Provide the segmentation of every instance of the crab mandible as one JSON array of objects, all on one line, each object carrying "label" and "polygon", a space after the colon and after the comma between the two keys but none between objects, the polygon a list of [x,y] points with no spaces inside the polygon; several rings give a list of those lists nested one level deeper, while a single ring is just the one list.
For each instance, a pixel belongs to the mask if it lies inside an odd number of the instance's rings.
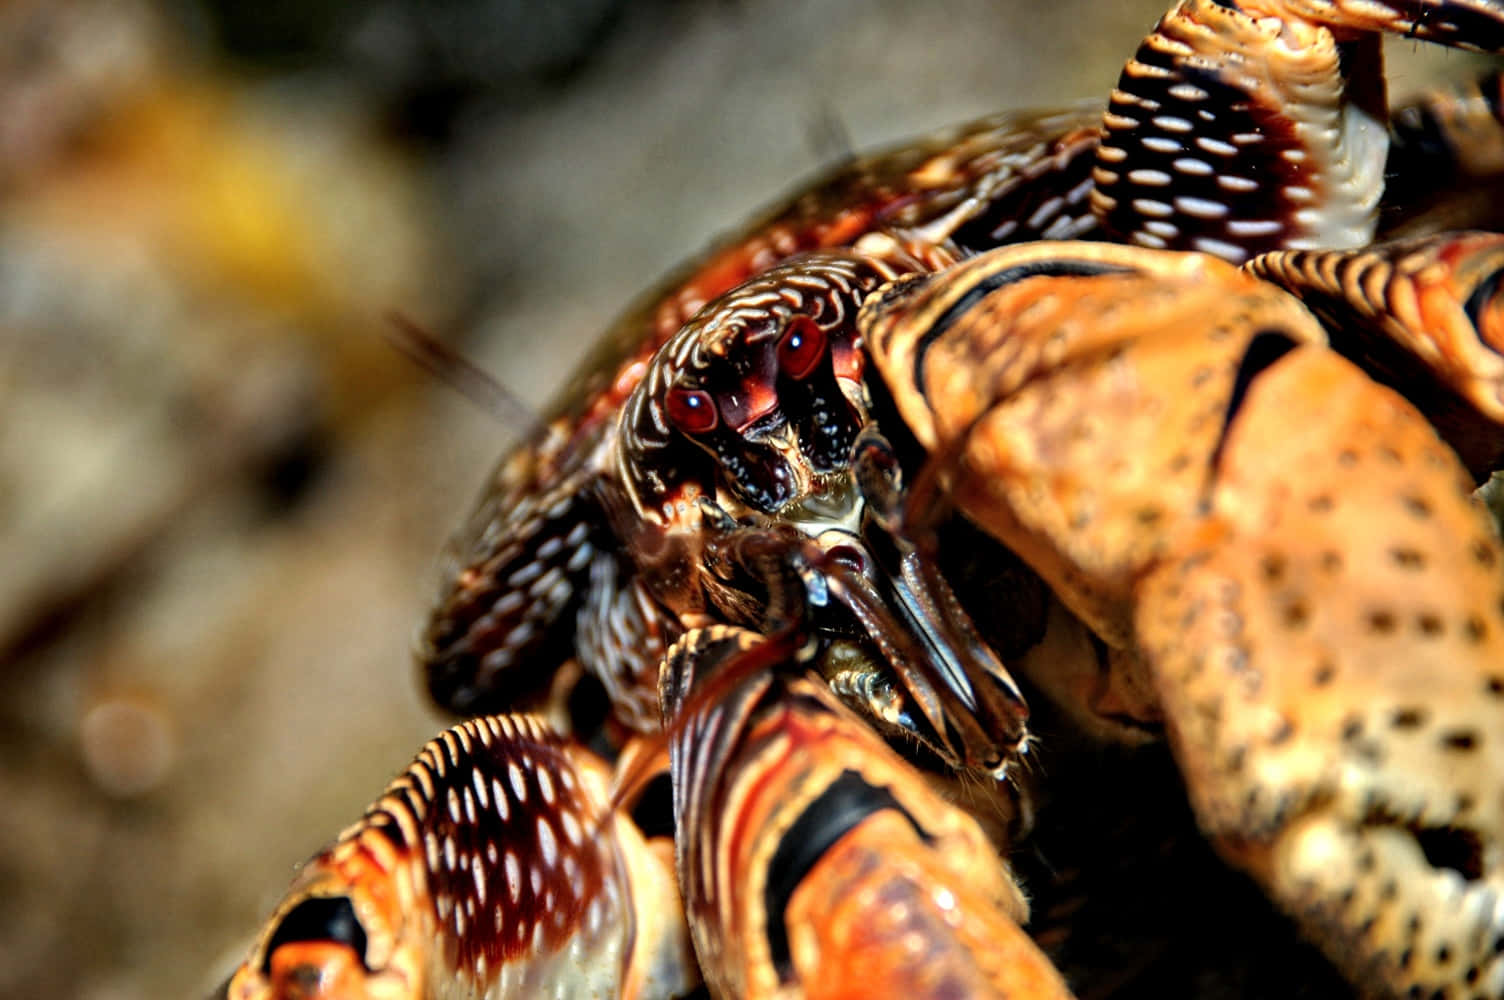
[{"label": "crab mandible", "polygon": [[[677,608],[669,598],[683,581],[646,551],[622,496],[601,488],[629,445],[616,415],[647,371],[654,351],[710,297],[800,251],[858,243],[865,261],[892,274],[932,270],[985,247],[1040,237],[1114,236],[1142,244],[1210,250],[1238,260],[1272,247],[1366,246],[1377,223],[1386,142],[1375,32],[1388,31],[1494,51],[1504,47],[1504,9],[1494,2],[1253,4],[1191,0],[1171,12],[1129,67],[1100,136],[1088,111],[994,121],[849,168],[698,266],[617,332],[618,360],[592,372],[593,392],[508,462],[462,543],[423,651],[435,696],[462,712],[533,702],[553,684],[557,661],[576,651],[611,693],[618,724],[647,732],[658,726],[658,664],[672,642],[680,675],[727,674],[708,702],[691,697],[668,727],[671,750],[740,683],[768,683],[788,705],[777,726],[800,726],[833,712],[851,739],[810,744],[825,776],[807,788],[815,803],[848,771],[883,774],[894,803],[919,802],[927,793],[918,771],[876,763],[885,751],[820,685],[799,679],[831,637],[810,641],[813,599],[833,591],[849,610],[874,607],[856,592],[864,566],[775,510],[748,535],[723,509],[666,518],[670,543],[688,538],[705,559],[678,563],[706,593]],[[510,995],[547,985],[563,994],[674,995],[694,981],[682,916],[662,892],[662,866],[603,798],[574,795],[600,767],[570,742],[515,716],[470,722],[442,736],[369,816],[315,863],[278,913],[232,987],[233,995]],[[752,924],[733,924],[720,907],[690,909],[699,960],[713,986],[761,995],[811,995],[826,984],[818,971],[853,962],[851,927],[887,913],[881,901],[820,917],[795,904],[836,883],[838,841],[804,861],[787,893],[748,902]],[[881,641],[847,659],[865,681],[846,685],[846,699],[891,735],[912,732],[944,763],[1013,778],[1006,757],[1028,746],[1020,731],[989,732],[974,719],[1007,720],[1007,712],[978,710],[977,686],[993,678],[1009,701],[1011,681],[980,653],[958,658],[962,672],[911,661],[895,687],[892,647]],[[680,883],[694,903],[689,854],[731,872],[722,887],[769,876],[803,813],[732,815],[731,829],[769,849],[742,855],[684,808],[721,781],[741,790],[788,778],[762,758],[730,753],[678,782]],[[1403,117],[1391,166],[1403,186],[1435,167],[1500,173],[1483,142],[1438,112],[1455,111],[1496,137],[1495,101],[1480,94],[1470,101],[1442,96]],[[1142,686],[1164,701],[1204,819],[1232,850],[1242,844],[1216,825],[1218,784],[1196,772],[1195,741],[1230,752],[1225,729],[1193,734],[1165,652],[1140,649],[1149,630],[1136,622],[1172,600],[1145,590],[1119,632],[1103,634],[1149,675]],[[976,928],[997,927],[1023,977],[968,990],[1045,997],[1063,992],[1013,925],[1016,904],[953,907],[925,940],[983,968]],[[1358,981],[1385,991],[1447,975],[1381,948],[1361,951],[1371,927],[1341,922],[1327,943]],[[770,636],[799,635],[761,678],[742,677],[718,636],[720,615]],[[913,544],[882,500],[888,456],[852,434],[861,500],[899,543]],[[774,967],[744,935],[793,920],[788,953],[822,940],[812,974]],[[847,831],[859,837],[908,810],[867,802]],[[580,930],[610,884],[617,921],[602,939]],[[984,881],[1008,876],[992,847],[955,856]],[[893,311],[868,322],[912,328],[903,282],[880,297]],[[1387,225],[1424,224],[1426,206],[1412,185]],[[913,827],[976,823],[958,808],[939,801]],[[923,854],[923,835],[873,873],[881,881]],[[592,857],[600,877],[567,885],[566,858]],[[1065,588],[1061,598],[1101,630],[1113,624]],[[571,828],[598,838],[584,856],[560,849]],[[801,340],[778,359],[798,382],[806,369]],[[912,409],[929,399],[894,376],[894,393]],[[1217,202],[1194,183],[1226,176],[1219,190],[1245,197]],[[932,634],[969,644],[966,622],[958,618]],[[1271,876],[1265,880],[1288,906],[1305,898]],[[560,959],[568,949],[608,961],[577,968]],[[935,290],[962,286],[966,265],[935,280]],[[1321,330],[1309,316],[1289,323],[1315,342]],[[927,585],[944,577],[920,564],[911,577]],[[944,619],[943,602],[928,596],[915,605]],[[1477,964],[1474,985],[1492,990],[1489,966]],[[948,343],[985,337],[968,323]],[[750,962],[751,980],[726,972],[738,961]],[[982,413],[992,413],[993,387],[981,387]],[[1125,269],[1157,267],[1133,251]],[[1180,142],[1201,151],[1163,161]],[[1211,287],[1233,288],[1237,279],[1211,276]],[[1192,293],[1168,281],[1164,297]],[[899,564],[924,562],[920,546]]]}]

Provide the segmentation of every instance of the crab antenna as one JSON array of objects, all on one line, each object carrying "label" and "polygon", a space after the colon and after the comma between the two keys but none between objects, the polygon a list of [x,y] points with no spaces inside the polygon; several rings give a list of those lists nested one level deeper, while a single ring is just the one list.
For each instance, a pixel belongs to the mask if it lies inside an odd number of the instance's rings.
[{"label": "crab antenna", "polygon": [[450,345],[406,315],[393,309],[386,317],[390,325],[386,338],[397,350],[424,370],[432,374],[507,428],[516,430],[522,439],[534,437],[543,427],[543,419],[535,410],[493,376],[470,361]]}]

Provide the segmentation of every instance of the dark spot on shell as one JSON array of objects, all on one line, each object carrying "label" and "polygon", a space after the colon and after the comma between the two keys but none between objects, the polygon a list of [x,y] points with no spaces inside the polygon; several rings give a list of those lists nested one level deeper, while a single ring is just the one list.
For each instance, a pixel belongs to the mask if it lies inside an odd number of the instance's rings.
[{"label": "dark spot on shell", "polygon": [[[1336,670],[1334,665],[1329,661],[1321,661],[1313,673],[1312,680],[1314,685],[1320,687],[1330,684],[1335,676]],[[1501,686],[1501,693],[1504,693],[1504,686]]]},{"label": "dark spot on shell", "polygon": [[1448,964],[1452,958],[1452,952],[1448,945],[1443,944],[1437,948],[1435,956],[1436,963],[1442,965]]},{"label": "dark spot on shell", "polygon": [[1363,722],[1361,718],[1356,716],[1349,716],[1343,723],[1341,731],[1341,738],[1346,742],[1352,742],[1356,740],[1361,736],[1363,729]]},{"label": "dark spot on shell", "polygon": [[1236,774],[1241,772],[1246,763],[1247,747],[1243,745],[1237,745],[1230,750],[1225,761],[1225,768],[1229,773]]},{"label": "dark spot on shell", "polygon": [[1277,583],[1283,578],[1286,568],[1286,562],[1283,556],[1276,554],[1265,555],[1261,562],[1261,570],[1266,583]]},{"label": "dark spot on shell", "polygon": [[1284,624],[1289,628],[1299,628],[1307,623],[1309,616],[1309,609],[1304,601],[1297,599],[1286,604],[1283,610],[1283,616]]},{"label": "dark spot on shell", "polygon": [[1289,741],[1294,734],[1294,727],[1288,718],[1282,718],[1268,738],[1271,746],[1279,746]]},{"label": "dark spot on shell", "polygon": [[1325,550],[1321,555],[1320,560],[1321,568],[1326,571],[1334,573],[1340,571],[1343,564],[1343,560],[1341,554],[1335,550]]},{"label": "dark spot on shell", "polygon": [[1414,955],[1412,948],[1406,948],[1399,955],[1398,961],[1400,969],[1408,969],[1413,962]]},{"label": "dark spot on shell", "polygon": [[1496,675],[1491,675],[1487,678],[1485,687],[1488,695],[1495,697],[1504,697],[1504,676]]},{"label": "dark spot on shell", "polygon": [[1346,467],[1350,467],[1356,465],[1358,461],[1358,455],[1355,450],[1349,448],[1341,450],[1338,454],[1337,459],[1339,464]]},{"label": "dark spot on shell", "polygon": [[1459,752],[1469,752],[1475,749],[1479,742],[1478,734],[1472,730],[1450,730],[1441,735],[1440,740],[1443,747],[1448,750]]},{"label": "dark spot on shell", "polygon": [[1465,813],[1470,811],[1476,806],[1476,800],[1470,793],[1462,793],[1457,796],[1455,803],[1455,812],[1459,814]]},{"label": "dark spot on shell", "polygon": [[1136,518],[1139,523],[1146,526],[1152,525],[1160,521],[1163,516],[1163,508],[1156,506],[1150,505],[1139,509],[1136,514]]},{"label": "dark spot on shell", "polygon": [[1433,613],[1420,613],[1416,619],[1416,625],[1421,634],[1426,637],[1437,637],[1443,632],[1443,623],[1440,617]]},{"label": "dark spot on shell", "polygon": [[[1435,868],[1451,870],[1469,881],[1475,881],[1483,876],[1483,844],[1479,835],[1470,829],[1449,826],[1445,827],[1425,827],[1411,831],[1428,864]],[[1418,924],[1420,919],[1418,915],[1411,919]]]},{"label": "dark spot on shell", "polygon": [[1402,502],[1409,513],[1420,519],[1426,519],[1432,514],[1432,508],[1430,502],[1423,497],[1412,495],[1402,496]]},{"label": "dark spot on shell", "polygon": [[1481,566],[1487,568],[1492,567],[1496,561],[1496,555],[1493,547],[1487,539],[1479,539],[1474,544],[1472,550],[1473,559]]},{"label": "dark spot on shell", "polygon": [[1378,453],[1380,457],[1393,463],[1401,463],[1402,457],[1398,451],[1391,446],[1387,445],[1380,445],[1378,449]]},{"label": "dark spot on shell", "polygon": [[1391,559],[1401,568],[1413,570],[1424,569],[1426,561],[1426,557],[1420,550],[1409,547],[1394,547],[1390,549]]},{"label": "dark spot on shell", "polygon": [[1314,513],[1328,513],[1333,509],[1334,503],[1332,497],[1328,494],[1319,494],[1309,499],[1307,505],[1309,510]]},{"label": "dark spot on shell", "polygon": [[1486,625],[1479,616],[1468,616],[1463,625],[1463,635],[1469,642],[1480,643],[1485,639],[1487,632]]},{"label": "dark spot on shell", "polygon": [[1359,853],[1357,860],[1357,867],[1360,872],[1369,873],[1374,870],[1376,863],[1375,857],[1371,849],[1365,849]]},{"label": "dark spot on shell", "polygon": [[1427,716],[1425,709],[1420,707],[1404,707],[1396,710],[1391,719],[1391,725],[1397,729],[1415,729],[1423,725]]},{"label": "dark spot on shell", "polygon": [[1380,900],[1384,902],[1390,902],[1398,897],[1398,885],[1395,880],[1389,879],[1384,882],[1381,887],[1379,893]]},{"label": "dark spot on shell", "polygon": [[1366,618],[1366,623],[1370,631],[1380,634],[1388,634],[1393,632],[1396,626],[1396,620],[1393,612],[1385,609],[1377,609],[1369,612]]}]

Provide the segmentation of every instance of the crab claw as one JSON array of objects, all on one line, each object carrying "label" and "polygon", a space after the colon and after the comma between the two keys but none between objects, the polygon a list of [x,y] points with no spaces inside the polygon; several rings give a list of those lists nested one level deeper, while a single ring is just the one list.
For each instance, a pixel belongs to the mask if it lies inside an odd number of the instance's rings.
[{"label": "crab claw", "polygon": [[1141,586],[1137,634],[1150,655],[1198,815],[1228,855],[1256,874],[1354,979],[1375,989],[1423,995],[1461,982],[1482,996],[1504,996],[1504,553],[1487,516],[1471,498],[1471,479],[1422,417],[1400,397],[1368,380],[1335,354],[1294,352],[1258,377],[1229,432],[1214,493],[1221,534],[1150,574]]},{"label": "crab claw", "polygon": [[[938,278],[896,285],[870,302],[865,316],[877,364],[920,439],[938,455],[957,455],[952,489],[962,510],[1024,557],[1107,643],[1136,651],[1149,672],[1199,821],[1227,857],[1251,872],[1349,977],[1374,993],[1423,996],[1462,985],[1482,996],[1504,995],[1504,549],[1459,460],[1415,407],[1324,346],[1320,327],[1289,295],[1206,258],[1083,245],[1045,244],[984,255]],[[1492,296],[1486,276],[1467,295]]]},{"label": "crab claw", "polygon": [[1358,362],[1371,377],[1400,391],[1423,412],[1480,483],[1504,463],[1504,241],[1504,234],[1465,232],[1376,245],[1357,252],[1286,251],[1263,255],[1245,265],[1250,272],[1289,290],[1324,321],[1335,348]]}]

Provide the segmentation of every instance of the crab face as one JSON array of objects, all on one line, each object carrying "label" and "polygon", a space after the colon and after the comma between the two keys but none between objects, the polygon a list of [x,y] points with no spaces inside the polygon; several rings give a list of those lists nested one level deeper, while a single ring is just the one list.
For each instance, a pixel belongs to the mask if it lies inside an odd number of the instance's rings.
[{"label": "crab face", "polygon": [[666,344],[623,409],[613,479],[601,488],[619,534],[633,539],[634,560],[650,593],[681,621],[707,616],[765,631],[794,626],[811,631],[813,663],[886,733],[911,741],[945,763],[997,781],[1015,765],[1024,743],[1022,696],[1004,668],[979,637],[931,559],[900,532],[901,480],[891,448],[878,432],[865,381],[857,312],[863,298],[904,269],[879,258],[827,253],[773,270],[713,303]]}]

